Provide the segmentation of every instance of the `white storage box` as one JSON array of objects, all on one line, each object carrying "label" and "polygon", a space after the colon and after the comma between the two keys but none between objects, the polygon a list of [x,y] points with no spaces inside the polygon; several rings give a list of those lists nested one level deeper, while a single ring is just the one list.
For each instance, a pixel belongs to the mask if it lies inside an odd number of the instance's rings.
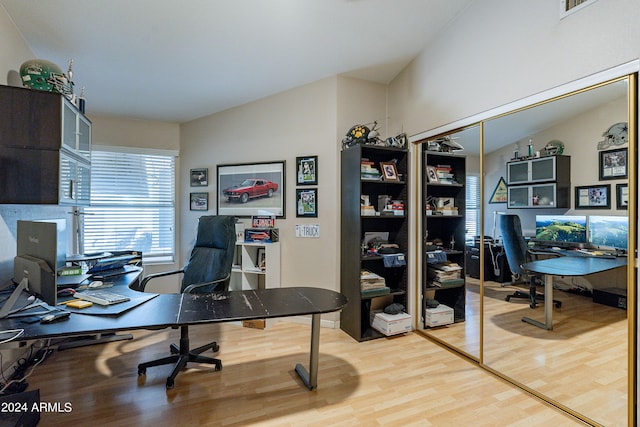
[{"label": "white storage box", "polygon": [[438,307],[425,309],[425,322],[426,326],[438,326],[450,324],[454,322],[454,313],[453,309],[443,304],[439,304]]},{"label": "white storage box", "polygon": [[393,314],[377,313],[373,320],[372,327],[387,336],[404,333],[408,332],[412,330],[411,319],[411,315],[404,313]]}]

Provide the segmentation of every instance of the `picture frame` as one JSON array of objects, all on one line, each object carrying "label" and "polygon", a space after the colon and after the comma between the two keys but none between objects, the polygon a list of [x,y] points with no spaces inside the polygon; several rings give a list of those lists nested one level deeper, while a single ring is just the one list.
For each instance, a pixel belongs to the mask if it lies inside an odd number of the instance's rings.
[{"label": "picture frame", "polygon": [[286,208],[286,189],[285,160],[279,161],[217,165],[217,210],[219,215],[231,215],[239,217],[249,217],[259,215],[270,215],[279,218],[285,218]]},{"label": "picture frame", "polygon": [[616,208],[619,210],[628,210],[628,184],[624,183],[625,184],[616,184]]},{"label": "picture frame", "polygon": [[599,152],[599,180],[627,179],[628,175],[628,148],[622,148],[620,149],[608,150]]},{"label": "picture frame", "polygon": [[426,173],[427,179],[429,183],[435,183],[439,182],[437,172],[434,166],[426,166]]},{"label": "picture frame", "polygon": [[318,185],[318,156],[305,156],[296,158],[297,185]]},{"label": "picture frame", "polygon": [[208,168],[197,168],[195,169],[190,169],[190,187],[201,187],[208,186]]},{"label": "picture frame", "polygon": [[506,183],[503,177],[500,178],[489,200],[489,204],[507,203],[508,199],[507,194],[508,191]]},{"label": "picture frame", "polygon": [[398,182],[399,180],[398,172],[396,166],[395,162],[380,162],[380,167],[382,172],[383,180],[385,181]]},{"label": "picture frame", "polygon": [[611,200],[610,196],[611,184],[606,184],[604,185],[580,186],[575,186],[575,209],[611,209]]},{"label": "picture frame", "polygon": [[318,201],[317,197],[318,195],[317,188],[312,188],[306,189],[296,189],[296,217],[314,217],[314,218],[318,216]]},{"label": "picture frame", "polygon": [[190,211],[208,211],[209,196],[209,192],[191,192],[190,195]]},{"label": "picture frame", "polygon": [[257,249],[257,255],[256,266],[259,270],[264,271],[266,271],[266,252],[264,247],[260,247],[258,248]]}]

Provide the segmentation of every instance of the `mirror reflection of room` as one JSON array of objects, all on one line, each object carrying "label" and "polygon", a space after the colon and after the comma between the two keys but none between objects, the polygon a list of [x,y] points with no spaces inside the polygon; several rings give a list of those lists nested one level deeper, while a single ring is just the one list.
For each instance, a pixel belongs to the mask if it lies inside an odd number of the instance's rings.
[{"label": "mirror reflection of room", "polygon": [[[483,328],[483,363],[492,369],[604,425],[618,425],[624,421],[627,408],[627,364],[628,360],[627,281],[628,220],[627,215],[628,141],[625,133],[628,114],[627,81],[622,80],[487,121],[484,128],[484,235],[496,239],[488,245],[492,250],[485,261]],[[583,397],[591,393],[611,396],[606,405]],[[507,271],[507,276],[497,280],[491,277],[493,267]],[[606,360],[606,369],[593,369],[594,360]],[[506,198],[495,199],[502,186],[506,186]],[[593,262],[605,265],[600,269],[586,268]]]}]

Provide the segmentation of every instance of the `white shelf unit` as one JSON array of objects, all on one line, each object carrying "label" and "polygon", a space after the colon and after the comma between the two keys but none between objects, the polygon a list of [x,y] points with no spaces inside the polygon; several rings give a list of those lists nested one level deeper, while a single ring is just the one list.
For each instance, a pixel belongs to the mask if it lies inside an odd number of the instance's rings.
[{"label": "white shelf unit", "polygon": [[[230,287],[230,291],[239,290],[264,289],[280,287],[280,243],[259,243],[237,242],[235,250]],[[264,267],[262,270],[259,265],[261,259],[264,259]]]}]

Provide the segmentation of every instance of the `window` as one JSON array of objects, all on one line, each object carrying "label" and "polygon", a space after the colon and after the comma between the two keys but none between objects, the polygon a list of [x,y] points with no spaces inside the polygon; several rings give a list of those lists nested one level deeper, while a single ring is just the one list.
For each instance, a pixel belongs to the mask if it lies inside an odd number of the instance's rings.
[{"label": "window", "polygon": [[174,261],[175,199],[175,153],[157,150],[128,150],[116,151],[112,148],[93,148],[91,158],[91,205],[84,210],[85,214],[82,221],[84,248],[84,253],[105,251],[134,250],[142,251],[145,262],[170,262]]},{"label": "window", "polygon": [[479,235],[480,225],[479,226],[480,212],[480,180],[478,175],[466,175],[466,199],[465,236],[465,240],[473,240],[473,237]]}]

